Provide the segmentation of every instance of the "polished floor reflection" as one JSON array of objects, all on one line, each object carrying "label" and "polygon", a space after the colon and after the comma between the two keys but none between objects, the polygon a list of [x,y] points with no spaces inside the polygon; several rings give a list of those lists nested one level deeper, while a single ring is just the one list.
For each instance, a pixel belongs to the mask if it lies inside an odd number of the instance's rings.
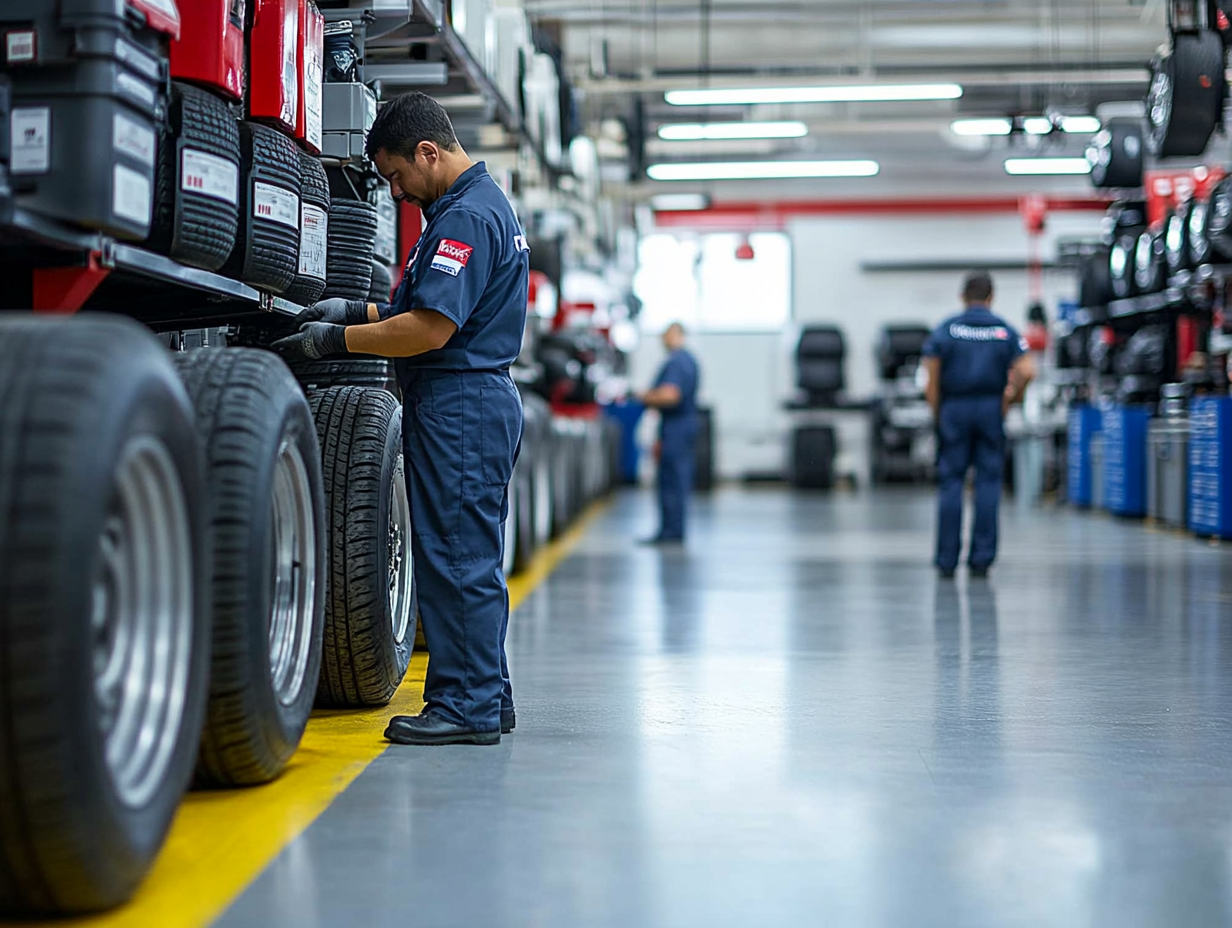
[{"label": "polished floor reflection", "polygon": [[1005,511],[1002,561],[989,582],[940,583],[929,568],[933,502],[922,492],[826,498],[767,491],[726,491],[700,506],[687,552],[638,549],[632,542],[653,528],[648,495],[624,495],[593,527],[581,547],[514,617],[510,644],[520,727],[497,748],[391,748],[222,917],[223,926],[490,928],[726,928],[1088,926],[1225,926],[1232,922],[1232,625],[1230,551],[1088,513]]}]

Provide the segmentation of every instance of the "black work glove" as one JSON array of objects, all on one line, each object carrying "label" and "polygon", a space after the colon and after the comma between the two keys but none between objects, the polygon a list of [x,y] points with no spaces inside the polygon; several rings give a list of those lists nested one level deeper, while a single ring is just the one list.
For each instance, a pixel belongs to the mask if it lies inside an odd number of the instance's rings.
[{"label": "black work glove", "polygon": [[345,326],[320,322],[310,321],[302,325],[298,333],[275,341],[270,347],[274,350],[285,353],[292,358],[298,357],[316,360],[328,355],[347,353]]},{"label": "black work glove", "polygon": [[318,302],[302,311],[294,318],[298,327],[310,322],[320,322],[342,326],[368,324],[368,302],[333,298]]}]

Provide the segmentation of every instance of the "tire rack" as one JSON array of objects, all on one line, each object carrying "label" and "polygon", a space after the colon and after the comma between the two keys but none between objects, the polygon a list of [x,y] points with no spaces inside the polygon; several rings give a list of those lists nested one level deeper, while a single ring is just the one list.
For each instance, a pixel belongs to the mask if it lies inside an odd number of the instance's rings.
[{"label": "tire rack", "polygon": [[[1187,318],[1209,326],[1225,304],[1225,289],[1232,281],[1232,265],[1203,265],[1195,270],[1182,272],[1171,278],[1163,291],[1113,301],[1105,306],[1084,307],[1079,310],[1072,325],[1058,333],[1063,337],[1077,331],[1087,331],[1095,327],[1107,326],[1122,332],[1132,332],[1145,325]],[[1172,337],[1172,357],[1176,356],[1175,333]],[[1086,371],[1091,378],[1101,376]]]},{"label": "tire rack", "polygon": [[[4,262],[18,301],[38,312],[68,314],[87,308],[114,311],[134,317],[156,330],[201,326],[264,314],[295,315],[300,307],[225,276],[182,265],[172,259],[100,233],[84,231],[15,207],[0,232],[0,244],[5,246]],[[15,264],[29,271],[28,290],[24,288]]]},{"label": "tire rack", "polygon": [[[130,315],[157,331],[214,326],[262,318],[294,316],[302,307],[228,277],[192,268],[144,248],[35,214],[10,204],[7,190],[0,189],[0,247],[9,254],[0,258],[0,268],[13,283],[12,294],[0,308],[31,308],[39,312],[70,314],[86,308]],[[435,45],[449,76],[446,85],[423,83],[428,92],[479,94],[492,105],[494,118],[521,144],[530,147],[549,178],[565,173],[547,163],[542,146],[533,139],[512,102],[505,100],[449,22],[448,0],[411,0],[406,11],[391,12],[358,6],[322,10],[327,22],[351,20],[366,26],[365,52],[409,51],[411,45]],[[322,163],[339,168],[342,163],[323,157]],[[23,283],[24,272],[31,271],[28,285]]]}]

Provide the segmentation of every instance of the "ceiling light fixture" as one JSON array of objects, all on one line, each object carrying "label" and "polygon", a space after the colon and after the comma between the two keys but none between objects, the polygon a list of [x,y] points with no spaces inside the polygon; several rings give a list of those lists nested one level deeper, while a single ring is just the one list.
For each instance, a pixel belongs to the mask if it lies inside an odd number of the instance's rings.
[{"label": "ceiling light fixture", "polygon": [[[959,119],[951,124],[951,131],[958,136],[1009,136],[1014,123],[1008,118]],[[1068,134],[1094,134],[1100,130],[1102,124],[1098,118],[1091,116],[1067,116],[1061,118],[1059,125],[1060,130]],[[1053,131],[1055,124],[1047,117],[1031,117],[1023,120],[1023,131],[1030,135],[1046,135]]]},{"label": "ceiling light fixture", "polygon": [[941,84],[873,85],[841,85],[802,87],[678,90],[665,92],[665,99],[668,104],[676,106],[864,102],[953,100],[963,96],[963,89],[959,84]]},{"label": "ceiling light fixture", "polygon": [[665,163],[651,165],[646,172],[651,179],[661,181],[739,180],[770,179],[871,177],[879,174],[880,166],[876,161],[866,160],[848,161],[765,161],[743,162]]},{"label": "ceiling light fixture", "polygon": [[696,211],[708,209],[710,205],[710,198],[704,194],[682,193],[678,194],[658,194],[652,197],[650,202],[653,210],[657,212],[678,211]]},{"label": "ceiling light fixture", "polygon": [[669,141],[768,139],[801,138],[808,134],[808,125],[799,121],[776,121],[772,122],[734,122],[671,124],[660,126],[658,134],[661,139]]},{"label": "ceiling light fixture", "polygon": [[1017,176],[1062,175],[1088,175],[1092,169],[1086,158],[1033,158],[1031,159],[1009,159],[1005,161],[1004,167],[1007,174]]}]

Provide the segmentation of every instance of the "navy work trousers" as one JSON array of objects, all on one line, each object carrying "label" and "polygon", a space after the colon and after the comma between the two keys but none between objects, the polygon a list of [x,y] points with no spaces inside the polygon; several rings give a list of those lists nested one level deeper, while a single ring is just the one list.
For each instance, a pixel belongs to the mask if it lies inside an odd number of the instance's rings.
[{"label": "navy work trousers", "polygon": [[956,569],[961,555],[964,487],[968,469],[975,468],[975,516],[968,562],[975,569],[988,569],[996,559],[998,540],[998,517],[1004,468],[1005,448],[1002,407],[1002,396],[948,398],[942,402],[939,420],[939,514],[936,565],[940,570],[951,572]]},{"label": "navy work trousers", "polygon": [[412,547],[419,616],[430,656],[423,696],[428,711],[477,732],[499,731],[501,710],[514,707],[504,646],[509,614],[508,593],[502,568],[503,522],[508,514],[508,488],[521,441],[523,414],[520,396],[508,373],[496,371],[423,371],[414,371],[403,381],[404,450],[412,523]]},{"label": "navy work trousers", "polygon": [[688,502],[692,491],[695,465],[695,444],[698,426],[695,418],[690,417],[679,421],[669,420],[663,423],[660,435],[660,458],[658,464],[658,491],[661,514],[660,539],[679,540],[684,538],[686,527]]}]

